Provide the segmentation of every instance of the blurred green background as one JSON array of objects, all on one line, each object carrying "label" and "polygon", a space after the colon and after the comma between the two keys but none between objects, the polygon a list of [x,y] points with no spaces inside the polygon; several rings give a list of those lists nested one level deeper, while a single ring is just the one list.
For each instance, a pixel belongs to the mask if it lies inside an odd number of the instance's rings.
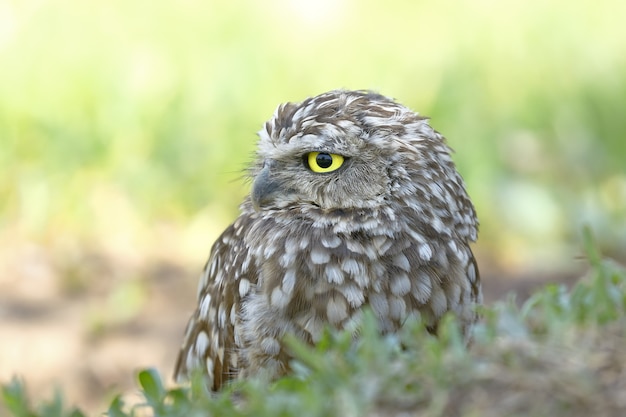
[{"label": "blurred green background", "polygon": [[431,124],[448,138],[481,218],[480,254],[484,262],[511,269],[561,268],[571,262],[579,252],[579,231],[583,223],[591,223],[605,251],[619,255],[626,247],[626,1],[517,0],[367,1],[348,0],[180,1],[111,0],[101,1],[41,0],[6,0],[0,3],[0,236],[5,247],[21,239],[61,253],[89,248],[123,258],[146,259],[156,256],[199,267],[217,233],[234,217],[247,185],[239,178],[255,147],[255,134],[280,102],[300,100],[333,88],[375,89],[432,118]]}]

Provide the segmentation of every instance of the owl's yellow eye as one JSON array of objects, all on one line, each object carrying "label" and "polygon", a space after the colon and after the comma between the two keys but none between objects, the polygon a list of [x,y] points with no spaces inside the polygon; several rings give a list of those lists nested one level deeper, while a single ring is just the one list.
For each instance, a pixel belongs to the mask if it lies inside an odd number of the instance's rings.
[{"label": "owl's yellow eye", "polygon": [[326,173],[334,171],[341,167],[344,162],[344,157],[340,155],[336,154],[321,152],[310,152],[306,158],[308,166],[313,172],[320,173]]}]

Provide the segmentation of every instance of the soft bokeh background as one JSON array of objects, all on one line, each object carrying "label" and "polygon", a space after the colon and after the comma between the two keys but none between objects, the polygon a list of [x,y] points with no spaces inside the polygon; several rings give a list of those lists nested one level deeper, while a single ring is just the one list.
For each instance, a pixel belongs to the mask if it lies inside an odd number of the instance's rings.
[{"label": "soft bokeh background", "polygon": [[481,218],[481,238],[476,250],[491,301],[510,288],[523,289],[526,283],[567,279],[584,270],[579,233],[582,224],[591,224],[605,254],[624,259],[626,236],[626,1],[512,0],[373,1],[369,0],[166,1],[118,0],[81,2],[69,0],[4,0],[0,6],[0,381],[21,373],[39,398],[58,382],[75,403],[98,411],[115,393],[133,386],[132,369],[153,365],[169,375],[186,319],[195,302],[196,278],[216,235],[234,218],[247,185],[239,179],[254,148],[256,132],[281,101],[297,101],[333,88],[375,89],[432,118],[431,124],[447,137]]}]

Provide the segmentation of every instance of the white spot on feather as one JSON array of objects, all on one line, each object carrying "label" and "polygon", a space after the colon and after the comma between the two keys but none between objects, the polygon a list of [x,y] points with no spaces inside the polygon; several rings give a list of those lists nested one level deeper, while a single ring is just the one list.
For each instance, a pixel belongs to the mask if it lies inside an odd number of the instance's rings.
[{"label": "white spot on feather", "polygon": [[261,350],[265,353],[271,356],[277,356],[280,351],[280,344],[275,338],[267,337],[261,341]]},{"label": "white spot on feather", "polygon": [[315,248],[310,252],[311,259],[314,264],[323,264],[327,263],[330,259],[330,255],[328,251],[321,248]]},{"label": "white spot on feather", "polygon": [[203,318],[203,319],[207,319],[208,317],[210,307],[211,303],[211,295],[207,293],[203,298],[200,304],[200,309],[199,316]]},{"label": "white spot on feather", "polygon": [[350,284],[351,285],[346,285],[339,288],[339,290],[344,296],[352,308],[356,308],[361,306],[364,303],[365,299],[363,291],[354,285]]},{"label": "white spot on feather", "polygon": [[220,328],[224,328],[227,321],[227,313],[225,310],[224,305],[223,303],[218,306],[218,325]]},{"label": "white spot on feather", "polygon": [[224,279],[224,278],[222,270],[218,270],[216,274],[215,273],[214,283],[218,285],[222,283]]},{"label": "white spot on feather", "polygon": [[328,282],[332,283],[341,284],[344,282],[344,276],[342,271],[341,270],[338,265],[332,264],[328,264],[325,269],[326,279],[327,277]]},{"label": "white spot on feather", "polygon": [[409,292],[411,288],[411,282],[407,274],[400,274],[395,276],[390,285],[391,292],[395,295],[399,296],[403,296]]},{"label": "white spot on feather", "polygon": [[461,287],[455,283],[451,283],[446,291],[447,295],[448,303],[450,310],[457,311],[459,306],[461,295]]},{"label": "white spot on feather", "polygon": [[273,307],[282,308],[286,307],[290,301],[290,297],[287,297],[280,287],[275,287],[272,292],[271,295],[270,299],[270,303]]},{"label": "white spot on feather", "polygon": [[393,259],[393,263],[396,267],[397,266],[405,271],[410,271],[410,264],[407,258],[403,253],[398,253]]},{"label": "white spot on feather", "polygon": [[263,254],[264,259],[268,259],[269,258],[276,252],[277,248],[275,245],[270,244],[264,247]]},{"label": "white spot on feather", "polygon": [[327,309],[327,316],[330,323],[334,324],[338,324],[344,320],[348,317],[347,310],[347,304],[345,299],[341,296],[333,296],[328,300]]},{"label": "white spot on feather", "polygon": [[186,357],[185,364],[188,371],[189,371],[198,367],[199,363],[198,357],[194,354],[194,350],[189,350]]},{"label": "white spot on feather", "polygon": [[362,275],[364,273],[364,269],[361,264],[357,261],[351,258],[346,258],[342,260],[341,265],[342,270],[351,275],[354,276]]},{"label": "white spot on feather", "polygon": [[239,282],[239,294],[241,298],[242,298],[247,295],[250,289],[250,283],[249,279],[241,278]]},{"label": "white spot on feather", "polygon": [[314,343],[318,342],[321,337],[325,323],[316,316],[317,315],[311,314],[307,314],[296,319],[296,321],[300,326],[300,327],[311,335],[311,338]]},{"label": "white spot on feather", "polygon": [[412,295],[419,303],[424,304],[428,301],[431,295],[432,291],[432,283],[429,275],[425,273],[421,273],[418,277],[418,279],[413,282],[413,289],[411,293]]},{"label": "white spot on feather", "polygon": [[379,256],[383,256],[392,245],[393,241],[389,239],[385,236],[377,236],[372,239],[372,243],[377,252],[378,252]]},{"label": "white spot on feather", "polygon": [[389,301],[389,305],[390,315],[391,318],[397,320],[401,320],[405,317],[406,313],[406,305],[405,301],[401,298],[395,297],[391,297]]},{"label": "white spot on feather", "polygon": [[207,357],[206,362],[206,368],[208,377],[211,382],[214,378],[214,365],[213,360],[209,357]]},{"label": "white spot on feather", "polygon": [[234,326],[236,323],[237,314],[236,316],[237,307],[237,304],[233,304],[231,308],[230,315],[230,324]]},{"label": "white spot on feather", "polygon": [[432,249],[430,245],[426,243],[424,243],[419,246],[419,254],[420,258],[426,261],[428,261],[432,259],[433,253]]},{"label": "white spot on feather", "polygon": [[388,315],[389,311],[389,306],[388,301],[385,295],[378,293],[374,293],[369,296],[369,300],[370,304],[379,317],[384,317]]},{"label": "white spot on feather", "polygon": [[194,347],[195,354],[199,356],[203,356],[207,350],[209,346],[209,338],[205,331],[202,331],[197,335]]},{"label": "white spot on feather", "polygon": [[295,262],[296,258],[296,254],[292,252],[286,252],[280,257],[279,262],[280,266],[284,268],[288,268],[289,267]]},{"label": "white spot on feather", "polygon": [[435,316],[435,317],[439,317],[443,315],[447,310],[447,302],[444,292],[439,288],[435,288],[432,293],[430,300],[430,306]]},{"label": "white spot on feather", "polygon": [[291,297],[292,294],[295,286],[296,280],[296,275],[295,270],[291,269],[290,269],[286,271],[284,276],[282,280],[282,291],[284,292],[286,296]]},{"label": "white spot on feather", "polygon": [[321,240],[322,245],[327,248],[334,248],[338,247],[341,243],[341,239],[338,236],[334,235],[327,235],[329,236],[322,237]]}]

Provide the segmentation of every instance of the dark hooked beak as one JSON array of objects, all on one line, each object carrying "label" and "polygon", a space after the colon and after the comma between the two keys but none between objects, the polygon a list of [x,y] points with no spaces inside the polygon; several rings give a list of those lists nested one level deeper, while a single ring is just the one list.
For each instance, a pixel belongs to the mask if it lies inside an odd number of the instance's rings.
[{"label": "dark hooked beak", "polygon": [[270,168],[272,163],[266,163],[253,182],[251,193],[251,199],[254,209],[258,212],[262,207],[266,206],[274,200],[276,196],[281,190],[281,184],[271,178]]}]

